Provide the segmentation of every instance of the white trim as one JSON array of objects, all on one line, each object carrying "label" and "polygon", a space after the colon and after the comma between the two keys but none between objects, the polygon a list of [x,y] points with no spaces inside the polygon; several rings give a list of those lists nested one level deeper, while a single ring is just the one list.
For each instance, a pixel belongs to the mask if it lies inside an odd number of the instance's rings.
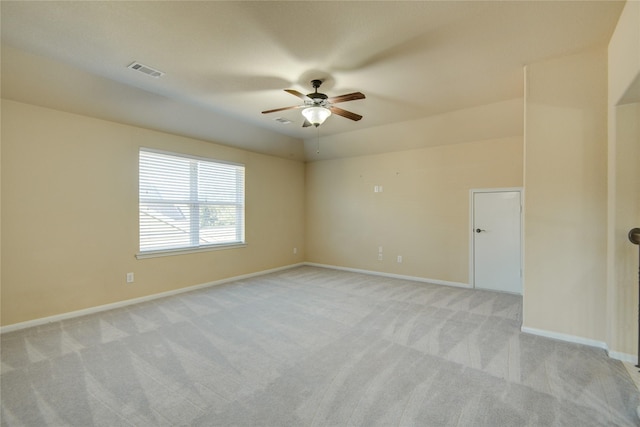
[{"label": "white trim", "polygon": [[22,322],[0,327],[0,334],[11,332],[31,327],[43,325],[54,322],[97,313],[123,307],[183,293],[240,280],[289,269],[304,265],[304,262],[285,266],[227,278],[187,287],[164,292],[107,304],[74,311],[51,316]]},{"label": "white trim", "polygon": [[470,284],[458,282],[446,281],[442,280],[425,278],[421,277],[404,275],[367,270],[331,265],[322,264],[309,262],[305,262],[304,265],[323,268],[353,272],[372,275],[419,282],[448,286],[470,289],[472,288]]},{"label": "white trim", "polygon": [[571,335],[522,326],[521,332],[559,340],[567,342],[585,345],[598,348],[605,350],[610,358],[629,363],[637,364],[637,356],[631,354],[613,351],[610,351],[606,342],[584,338],[572,335]]},{"label": "white trim", "polygon": [[247,242],[239,242],[235,243],[230,243],[210,245],[194,247],[179,248],[162,250],[149,251],[141,252],[136,254],[136,259],[145,259],[169,256],[180,255],[203,252],[231,249],[243,248],[247,246]]},{"label": "white trim", "polygon": [[526,333],[559,340],[572,343],[580,344],[603,349],[609,353],[608,346],[605,342],[562,333],[555,332],[522,326],[521,329],[522,333]]},{"label": "white trim", "polygon": [[634,355],[626,353],[611,351],[609,351],[608,354],[611,358],[625,362],[635,365],[637,364],[637,355]]},{"label": "white trim", "polygon": [[220,160],[216,158],[200,156],[189,154],[182,152],[177,152],[158,149],[140,146],[138,151],[142,151],[164,155],[187,158],[190,159],[203,161],[223,164],[227,165],[247,167],[244,163],[235,162],[224,160]]},{"label": "white trim", "polygon": [[518,192],[520,196],[520,266],[521,274],[520,278],[521,284],[521,292],[516,295],[524,295],[524,187],[504,187],[502,188],[473,188],[469,190],[469,228],[470,232],[469,237],[469,283],[472,288],[476,288],[475,283],[475,268],[474,259],[475,261],[474,244],[475,232],[474,217],[475,213],[474,208],[474,194],[479,193],[510,192]]}]

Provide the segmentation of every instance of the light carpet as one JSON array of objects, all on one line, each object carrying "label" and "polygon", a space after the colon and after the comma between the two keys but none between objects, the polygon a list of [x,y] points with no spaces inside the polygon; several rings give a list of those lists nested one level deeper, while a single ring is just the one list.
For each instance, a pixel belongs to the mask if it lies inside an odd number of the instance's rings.
[{"label": "light carpet", "polygon": [[127,307],[5,334],[1,338],[1,426],[493,426],[637,426],[638,392],[621,362],[608,358],[603,350],[520,333],[522,298],[514,295],[442,286],[305,266]]}]

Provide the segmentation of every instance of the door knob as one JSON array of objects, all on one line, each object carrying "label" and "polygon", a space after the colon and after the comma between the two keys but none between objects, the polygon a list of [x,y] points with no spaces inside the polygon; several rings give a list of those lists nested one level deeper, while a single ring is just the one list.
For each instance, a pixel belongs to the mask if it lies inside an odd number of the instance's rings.
[{"label": "door knob", "polygon": [[474,231],[476,231],[476,233],[480,233],[486,231],[486,230],[478,228]]}]

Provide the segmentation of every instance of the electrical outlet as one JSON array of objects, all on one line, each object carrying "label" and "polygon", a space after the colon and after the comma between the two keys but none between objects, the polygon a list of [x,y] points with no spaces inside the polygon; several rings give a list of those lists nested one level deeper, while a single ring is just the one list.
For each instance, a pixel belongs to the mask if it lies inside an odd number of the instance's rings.
[{"label": "electrical outlet", "polygon": [[297,248],[294,247],[293,249],[293,253],[294,255],[297,254],[298,251]]},{"label": "electrical outlet", "polygon": [[134,273],[132,272],[130,272],[126,274],[126,282],[129,283],[133,283],[134,281]]},{"label": "electrical outlet", "polygon": [[403,257],[400,255],[398,255],[397,258],[397,263],[402,263],[403,261]]}]

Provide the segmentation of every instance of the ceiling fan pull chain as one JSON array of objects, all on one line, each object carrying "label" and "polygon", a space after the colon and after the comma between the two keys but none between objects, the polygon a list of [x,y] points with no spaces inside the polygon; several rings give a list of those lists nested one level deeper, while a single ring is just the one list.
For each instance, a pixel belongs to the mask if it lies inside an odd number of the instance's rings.
[{"label": "ceiling fan pull chain", "polygon": [[319,127],[316,127],[317,133],[317,148],[316,153],[319,154],[320,152],[319,135]]}]

